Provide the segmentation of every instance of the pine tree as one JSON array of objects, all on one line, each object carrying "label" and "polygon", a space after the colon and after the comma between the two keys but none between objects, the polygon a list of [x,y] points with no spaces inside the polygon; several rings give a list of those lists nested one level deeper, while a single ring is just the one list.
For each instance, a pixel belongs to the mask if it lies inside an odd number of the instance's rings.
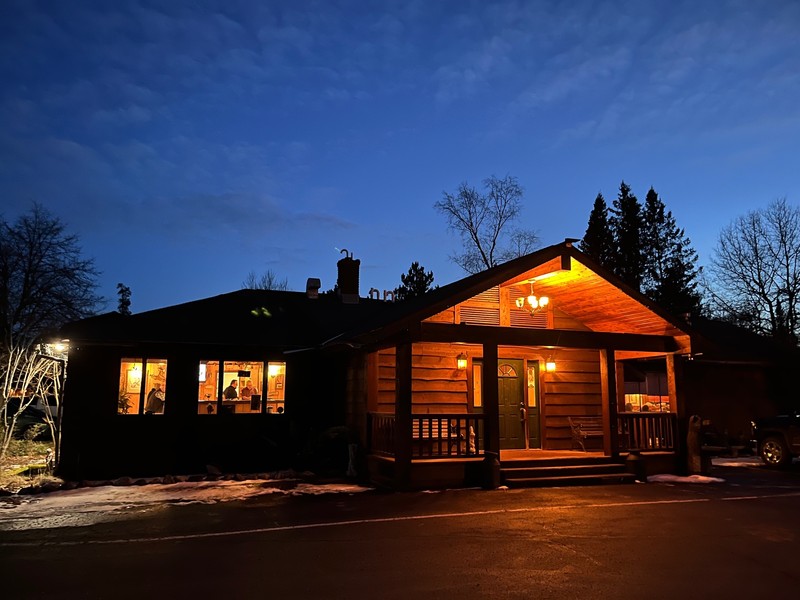
[{"label": "pine tree", "polygon": [[123,315],[131,315],[130,305],[131,307],[131,289],[122,283],[117,283],[118,297],[118,312]]},{"label": "pine tree", "polygon": [[642,245],[643,266],[642,275],[642,290],[651,299],[673,314],[697,313],[700,305],[700,297],[697,291],[698,270],[696,266],[698,257],[683,229],[678,227],[671,211],[667,211],[665,205],[652,186],[646,197],[644,211]]},{"label": "pine tree", "polygon": [[618,197],[614,202],[611,211],[610,223],[614,238],[616,255],[612,265],[612,271],[626,283],[638,291],[641,287],[643,268],[642,242],[643,224],[642,207],[636,196],[632,194],[631,188],[622,180]]},{"label": "pine tree", "polygon": [[608,207],[602,194],[598,193],[592,210],[590,214],[586,232],[580,244],[580,249],[602,266],[611,269],[614,263],[615,249],[613,232],[610,227]]},{"label": "pine tree", "polygon": [[426,272],[424,267],[415,261],[411,264],[407,274],[401,274],[401,285],[395,289],[395,298],[399,301],[406,300],[423,295],[439,286],[431,287],[434,279],[433,271]]}]

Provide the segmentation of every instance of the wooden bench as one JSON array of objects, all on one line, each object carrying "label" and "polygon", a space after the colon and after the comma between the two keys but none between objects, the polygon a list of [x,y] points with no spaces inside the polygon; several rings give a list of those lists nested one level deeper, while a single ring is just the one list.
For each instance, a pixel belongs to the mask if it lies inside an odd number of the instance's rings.
[{"label": "wooden bench", "polygon": [[573,450],[578,444],[586,453],[585,441],[589,438],[604,438],[603,424],[603,420],[601,416],[585,416],[583,417],[568,417],[571,433]]}]

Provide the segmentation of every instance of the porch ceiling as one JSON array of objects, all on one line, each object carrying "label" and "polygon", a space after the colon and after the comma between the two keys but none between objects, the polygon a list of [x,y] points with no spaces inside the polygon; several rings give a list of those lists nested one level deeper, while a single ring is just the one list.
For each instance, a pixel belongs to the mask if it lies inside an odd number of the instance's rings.
[{"label": "porch ceiling", "polygon": [[628,293],[584,265],[571,256],[569,269],[562,269],[562,259],[554,259],[504,283],[502,287],[516,286],[526,292],[532,279],[535,294],[549,296],[554,310],[560,310],[577,320],[593,331],[617,333],[628,333],[682,337],[687,334],[645,304],[633,298]]}]

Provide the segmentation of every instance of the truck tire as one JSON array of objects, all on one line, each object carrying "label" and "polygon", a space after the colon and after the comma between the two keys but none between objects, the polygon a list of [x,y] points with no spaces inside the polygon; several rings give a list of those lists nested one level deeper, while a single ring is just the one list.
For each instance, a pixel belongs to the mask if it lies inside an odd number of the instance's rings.
[{"label": "truck tire", "polygon": [[769,467],[778,468],[788,465],[791,461],[791,457],[784,441],[781,437],[775,436],[769,436],[762,440],[759,445],[759,455],[764,463]]}]

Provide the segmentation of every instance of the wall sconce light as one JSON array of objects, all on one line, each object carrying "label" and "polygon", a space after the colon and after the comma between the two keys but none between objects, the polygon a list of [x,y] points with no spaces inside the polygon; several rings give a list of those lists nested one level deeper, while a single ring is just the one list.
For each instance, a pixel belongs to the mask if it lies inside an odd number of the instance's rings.
[{"label": "wall sconce light", "polygon": [[530,283],[530,294],[526,297],[522,296],[517,298],[515,302],[516,306],[521,309],[526,309],[531,315],[535,314],[537,310],[542,309],[549,304],[549,297],[545,296],[537,297],[533,291],[533,283]]},{"label": "wall sconce light", "polygon": [[553,357],[548,357],[548,358],[545,363],[545,371],[548,372],[555,372],[556,370],[556,363]]},{"label": "wall sconce light", "polygon": [[460,370],[465,370],[467,367],[467,356],[462,351],[457,357],[457,368]]}]

